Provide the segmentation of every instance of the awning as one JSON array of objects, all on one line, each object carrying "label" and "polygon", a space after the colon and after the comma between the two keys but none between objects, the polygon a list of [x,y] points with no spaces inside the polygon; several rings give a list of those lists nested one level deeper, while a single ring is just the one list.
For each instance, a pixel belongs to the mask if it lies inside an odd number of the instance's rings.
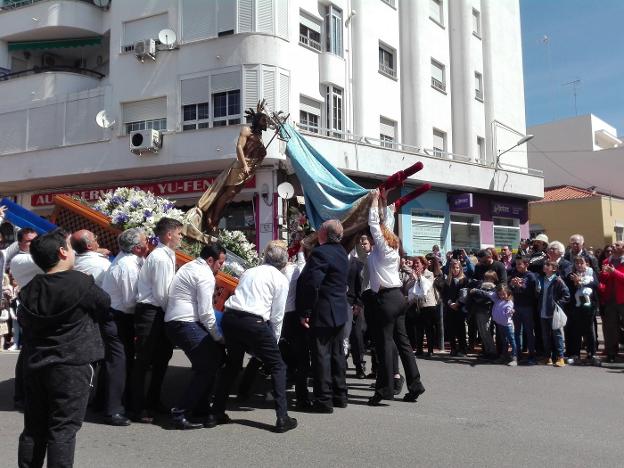
[{"label": "awning", "polygon": [[31,41],[9,42],[8,47],[9,51],[29,50],[36,49],[45,49],[66,48],[88,46],[100,45],[102,41],[102,36],[97,36],[95,37],[49,40]]}]

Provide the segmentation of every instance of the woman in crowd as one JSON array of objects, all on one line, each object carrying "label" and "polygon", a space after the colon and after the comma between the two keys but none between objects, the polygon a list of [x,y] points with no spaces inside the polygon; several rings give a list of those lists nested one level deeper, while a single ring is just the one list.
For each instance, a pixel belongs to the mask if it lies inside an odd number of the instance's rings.
[{"label": "woman in crowd", "polygon": [[462,357],[466,355],[466,342],[465,317],[462,300],[463,302],[462,292],[468,285],[468,279],[465,275],[460,261],[456,259],[451,259],[449,266],[449,273],[446,280],[442,296],[445,309],[444,316],[444,320],[446,335],[450,345],[451,352],[451,356],[458,356]]},{"label": "woman in crowd", "polygon": [[371,289],[378,294],[373,326],[375,330],[378,361],[377,377],[374,394],[368,401],[369,406],[379,406],[383,399],[394,399],[393,349],[395,343],[405,371],[408,392],[402,400],[414,403],[425,390],[421,382],[418,368],[405,330],[405,317],[406,301],[401,290],[402,284],[399,275],[399,239],[385,224],[380,222],[379,209],[380,190],[373,190],[369,217],[369,226],[374,244],[368,259]]},{"label": "woman in crowd", "polygon": [[564,346],[563,327],[554,329],[552,328],[553,322],[553,317],[556,307],[562,308],[570,301],[570,296],[569,289],[561,278],[557,274],[558,265],[555,261],[547,260],[543,266],[543,275],[539,277],[540,283],[540,291],[538,301],[538,306],[541,325],[544,350],[546,357],[544,361],[544,365],[553,365],[557,367],[564,367],[565,363],[563,358],[564,352]]},{"label": "woman in crowd", "polygon": [[417,318],[413,331],[415,339],[416,356],[424,355],[423,350],[424,336],[426,333],[427,339],[427,352],[426,356],[429,357],[433,354],[434,342],[434,325],[438,308],[438,294],[434,286],[434,282],[435,278],[432,272],[427,269],[427,260],[423,257],[413,257],[413,281],[409,299],[412,307],[417,310]]}]

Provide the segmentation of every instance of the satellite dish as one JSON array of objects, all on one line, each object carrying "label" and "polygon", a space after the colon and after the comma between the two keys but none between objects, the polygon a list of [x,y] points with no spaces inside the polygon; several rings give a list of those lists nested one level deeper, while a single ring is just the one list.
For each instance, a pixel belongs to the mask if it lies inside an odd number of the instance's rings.
[{"label": "satellite dish", "polygon": [[173,30],[169,29],[164,29],[159,32],[158,37],[159,40],[161,44],[165,45],[171,48],[175,45],[177,37],[175,32]]},{"label": "satellite dish", "polygon": [[98,126],[102,128],[107,129],[111,127],[115,124],[115,120],[113,120],[109,119],[105,110],[100,110],[97,114],[95,119]]},{"label": "satellite dish", "polygon": [[288,182],[284,182],[280,184],[279,184],[277,188],[278,193],[280,197],[287,200],[292,198],[294,195],[294,188],[292,184]]}]

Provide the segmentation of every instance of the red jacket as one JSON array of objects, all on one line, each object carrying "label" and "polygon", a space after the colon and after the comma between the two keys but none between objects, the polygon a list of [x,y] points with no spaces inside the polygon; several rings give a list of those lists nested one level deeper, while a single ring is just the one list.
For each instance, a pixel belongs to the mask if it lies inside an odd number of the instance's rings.
[{"label": "red jacket", "polygon": [[[600,302],[604,305],[608,303],[614,292],[617,305],[618,304],[624,304],[624,262],[621,262],[612,273],[601,271],[599,275],[599,284]],[[602,265],[611,265],[611,259],[609,258],[604,260]]]}]

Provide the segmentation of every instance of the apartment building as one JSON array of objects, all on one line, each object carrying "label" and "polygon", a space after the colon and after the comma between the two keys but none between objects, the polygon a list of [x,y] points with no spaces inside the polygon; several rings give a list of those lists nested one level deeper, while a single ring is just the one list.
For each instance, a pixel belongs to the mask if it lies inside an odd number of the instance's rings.
[{"label": "apartment building", "polygon": [[[236,138],[244,121],[244,110],[264,97],[272,110],[283,110],[321,153],[356,181],[371,188],[396,171],[422,160],[426,168],[411,178],[403,191],[427,180],[435,189],[402,208],[398,218],[398,231],[408,252],[422,253],[439,243],[443,249],[509,244],[529,235],[527,201],[543,197],[542,172],[529,168],[523,146],[507,153],[525,134],[519,0],[162,0],[127,2],[104,0],[3,0],[0,11],[0,195],[12,197],[43,215],[50,213],[52,193],[76,193],[89,200],[116,186],[140,186],[176,200],[178,206],[191,206],[215,176],[234,159]],[[260,245],[280,234],[286,202],[278,197],[277,184],[288,179],[297,185],[284,154],[284,143],[276,139],[270,144],[264,165],[227,211],[222,227],[243,230]],[[147,146],[159,151],[131,151],[133,132],[145,132]],[[104,109],[107,122],[96,123],[96,115]],[[267,144],[273,135],[267,131],[263,138]]]}]

